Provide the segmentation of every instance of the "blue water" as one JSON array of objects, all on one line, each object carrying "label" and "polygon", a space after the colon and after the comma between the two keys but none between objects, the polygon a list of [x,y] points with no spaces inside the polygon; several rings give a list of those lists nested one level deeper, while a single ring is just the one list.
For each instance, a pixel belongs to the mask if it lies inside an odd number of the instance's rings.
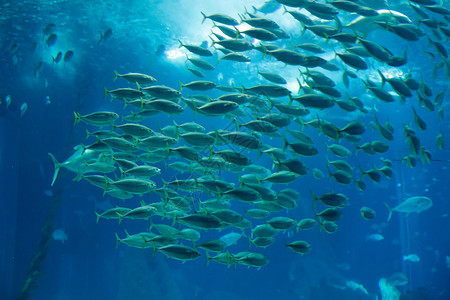
[{"label": "blue water", "polygon": [[[116,245],[115,232],[123,238],[125,229],[132,234],[147,230],[150,222],[126,220],[119,224],[114,220],[101,219],[97,225],[94,211],[103,211],[117,205],[135,207],[139,205],[139,197],[124,201],[107,195],[86,181],[73,182],[74,174],[62,168],[54,186],[50,188],[54,167],[48,152],[62,162],[71,155],[75,146],[86,142],[86,129],[93,131],[95,127],[82,123],[74,125],[73,111],[83,114],[104,110],[128,115],[130,108],[123,108],[123,103],[104,96],[104,90],[131,86],[121,79],[114,81],[114,69],[120,73],[135,72],[148,74],[158,79],[158,83],[179,89],[180,84],[199,79],[185,70],[185,49],[179,49],[177,39],[190,44],[210,43],[211,20],[201,24],[201,14],[224,13],[236,18],[245,12],[243,1],[146,1],[104,1],[28,1],[0,3],[0,62],[0,133],[0,233],[2,238],[0,244],[0,299],[16,299],[29,275],[30,266],[37,255],[41,258],[29,299],[368,299],[381,299],[378,282],[396,272],[402,272],[410,279],[407,285],[398,287],[403,299],[449,299],[450,266],[449,157],[448,144],[441,151],[434,145],[440,127],[445,137],[450,136],[448,117],[440,122],[436,114],[418,106],[416,94],[404,103],[381,103],[365,90],[359,79],[351,79],[348,94],[362,98],[371,112],[346,115],[337,108],[320,112],[321,117],[340,127],[356,117],[368,126],[361,143],[383,138],[369,126],[375,112],[381,123],[388,121],[395,127],[395,137],[387,153],[370,156],[360,150],[349,158],[358,179],[358,164],[366,170],[381,165],[380,157],[393,160],[394,177],[374,184],[365,176],[366,190],[360,193],[354,185],[341,185],[328,178],[325,156],[335,159],[323,145],[332,141],[310,126],[303,131],[313,137],[320,152],[317,156],[302,159],[309,168],[308,174],[287,185],[273,185],[276,192],[290,186],[300,193],[296,209],[273,214],[299,219],[313,216],[311,191],[320,194],[333,190],[347,195],[350,204],[344,208],[337,233],[328,234],[316,226],[310,231],[277,233],[275,244],[264,249],[253,246],[249,250],[263,253],[271,262],[260,269],[240,265],[228,267],[211,261],[207,267],[204,251],[199,259],[182,263],[148,249],[131,248],[123,244]],[[424,80],[433,90],[433,96],[448,87],[449,79],[441,67],[433,78],[433,68],[441,59],[423,36],[418,42],[407,42],[389,33],[379,30],[369,34],[370,39],[380,43],[399,56],[408,45],[408,64],[399,68],[388,68],[370,58],[368,72],[357,72],[358,76],[378,80],[377,68],[395,76],[410,73],[418,80]],[[253,50],[251,63],[221,61],[214,71],[204,71],[206,79],[217,83],[248,87],[266,82],[256,76],[256,65],[267,71],[277,72],[289,81],[287,87],[296,95],[298,71],[296,67],[283,65]],[[175,121],[179,124],[195,120],[209,130],[235,127],[227,118],[199,116],[187,107],[182,115],[158,114],[142,123],[156,131]],[[402,126],[410,123],[426,149],[432,153],[433,162],[410,168],[401,163],[401,158],[409,154]],[[384,203],[394,207],[409,196],[428,196],[434,203],[429,210],[407,216],[394,212],[392,219],[387,223],[388,211]],[[313,35],[301,36],[301,26],[280,9],[264,17],[273,18],[300,43]],[[164,162],[153,164],[162,169],[162,175],[154,180],[161,187],[162,178],[167,181],[190,177],[164,167]],[[313,249],[303,257],[284,246],[294,240],[307,240]],[[47,23],[56,23],[57,42],[49,48],[41,32]],[[412,104],[429,127],[421,132],[413,122]],[[72,49],[75,56],[68,62],[52,63],[52,57]],[[248,250],[248,239],[244,237],[227,249],[233,253]],[[362,205],[376,210],[376,219],[365,221],[359,211]],[[203,241],[237,230],[201,231]],[[410,8],[397,1],[393,7],[415,20],[417,16]],[[259,161],[255,152],[249,155],[258,164],[271,168],[272,160],[264,154]],[[225,93],[217,90],[207,93],[184,90],[182,95],[207,94],[214,98]],[[263,143],[283,148],[282,139],[263,137]],[[50,236],[57,229],[62,229],[68,237],[64,243]],[[341,81],[341,72],[331,74],[342,92],[346,90]],[[367,242],[366,237],[374,233],[383,234],[384,240]],[[402,261],[402,256],[416,253],[421,262]],[[367,293],[349,288],[345,282],[362,284]],[[238,184],[236,175],[223,171],[223,179]],[[100,34],[110,28],[113,33],[110,39],[99,42]],[[312,176],[312,168],[317,168],[327,175],[319,180]],[[206,194],[191,193],[198,200],[211,199]],[[246,1],[246,7],[262,5],[263,1]],[[448,111],[449,96],[446,90],[443,106]],[[287,48],[292,47],[289,39],[279,43]],[[437,39],[425,26],[421,26],[433,40]],[[208,61],[215,65],[218,57],[215,53]],[[21,117],[21,103],[27,103],[27,109]],[[353,151],[353,144],[343,140],[344,145]],[[242,213],[244,204],[232,206]],[[323,56],[331,60],[335,53],[329,52]],[[8,108],[5,101],[7,94],[12,98]],[[441,41],[448,49],[449,42],[443,37]],[[432,61],[427,51],[436,54]],[[171,219],[160,221],[171,225]],[[43,232],[44,224],[51,225]],[[327,47],[323,40],[316,40]]]}]

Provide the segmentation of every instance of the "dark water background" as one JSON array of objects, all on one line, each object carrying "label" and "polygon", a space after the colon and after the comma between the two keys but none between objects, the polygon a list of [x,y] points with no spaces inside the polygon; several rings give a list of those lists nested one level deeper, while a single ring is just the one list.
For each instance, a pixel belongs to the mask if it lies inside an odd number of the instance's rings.
[{"label": "dark water background", "polygon": [[[85,129],[94,129],[84,124],[73,125],[73,111],[88,113],[99,110],[123,111],[122,104],[103,97],[104,85],[109,89],[127,86],[124,80],[113,82],[114,72],[142,72],[156,77],[161,84],[177,88],[180,81],[185,83],[197,79],[185,70],[184,58],[170,59],[157,49],[171,50],[178,47],[177,39],[194,43],[206,40],[211,23],[201,24],[200,10],[210,13],[222,12],[236,16],[244,11],[238,0],[228,4],[218,1],[216,6],[207,1],[172,1],[105,1],[37,1],[1,2],[0,128],[0,246],[1,286],[0,299],[15,299],[25,281],[30,263],[36,253],[46,216],[55,198],[61,199],[53,219],[53,229],[64,229],[68,236],[67,242],[54,241],[50,243],[32,299],[374,299],[378,292],[378,280],[395,272],[404,272],[409,278],[409,284],[399,290],[404,293],[422,288],[437,299],[449,299],[450,270],[445,260],[450,253],[449,189],[450,175],[448,162],[434,162],[411,169],[401,164],[400,158],[408,153],[400,125],[414,122],[409,104],[379,104],[379,118],[390,121],[396,129],[395,139],[385,157],[394,161],[394,178],[370,185],[363,194],[353,186],[341,186],[332,181],[314,179],[310,173],[288,186],[300,191],[299,206],[292,211],[278,213],[296,218],[312,217],[310,189],[320,194],[334,188],[347,195],[350,200],[336,233],[331,235],[317,229],[300,233],[302,238],[313,244],[313,251],[302,257],[284,246],[285,242],[293,239],[285,234],[277,235],[275,244],[261,251],[270,259],[270,264],[259,270],[238,265],[236,269],[211,262],[207,268],[205,257],[184,263],[168,259],[159,253],[152,257],[152,249],[143,250],[130,248],[122,244],[116,248],[114,232],[123,237],[125,228],[131,233],[146,230],[149,222],[124,220],[120,225],[111,220],[101,220],[97,225],[94,213],[118,205],[138,205],[139,199],[123,201],[102,195],[102,191],[84,181],[72,182],[74,174],[62,169],[54,187],[50,188],[53,165],[47,153],[53,153],[58,160],[63,161],[72,154],[74,145],[85,142]],[[414,74],[424,78],[437,94],[449,81],[431,79],[432,64],[424,53],[429,43],[424,39],[409,47],[409,66]],[[407,219],[395,212],[391,222],[386,222],[388,212],[383,202],[393,205],[411,195],[424,195],[433,199],[433,207],[424,213],[410,215]],[[434,159],[449,159],[449,150],[437,151],[433,141],[440,127],[449,135],[448,121],[439,122],[434,114],[420,110],[429,127],[426,132],[419,132],[422,143],[430,149]],[[219,73],[239,84],[250,86],[259,82],[232,62],[225,62],[206,78],[217,82]],[[160,115],[146,119],[146,125],[152,128],[191,121],[195,114],[187,108],[181,116]],[[210,130],[229,126],[230,120],[197,116],[195,120]],[[50,49],[42,39],[42,28],[48,23],[55,23],[58,40]],[[329,285],[335,280],[346,281],[351,280],[363,285],[370,295],[348,289],[342,290]],[[71,49],[76,53],[69,63],[51,64],[51,57],[58,52]],[[360,217],[359,210],[362,203],[377,211],[377,218],[369,223]],[[368,169],[376,160],[359,153],[352,157],[352,163]],[[387,35],[385,42],[394,53],[402,53],[405,43]],[[326,173],[324,151],[317,157],[308,159],[307,166],[314,166]],[[421,258],[419,263],[402,262],[402,255],[416,253]],[[235,252],[246,250],[248,241],[244,237],[229,250]],[[113,35],[110,40],[98,43],[99,34],[112,27]],[[366,236],[373,233],[382,233],[384,240],[377,242],[366,241]],[[341,126],[346,122],[330,113],[326,119]],[[174,179],[177,173],[169,169],[162,174],[166,180]],[[376,131],[365,133],[364,140],[379,139]],[[28,109],[20,118],[20,104],[27,101]],[[217,236],[217,232],[203,232],[202,238]],[[13,102],[7,109],[4,100],[10,94]],[[326,137],[318,136],[315,144],[323,145]],[[264,157],[259,163],[270,167],[271,162]],[[372,114],[360,118],[368,124],[372,118]],[[280,139],[266,142],[281,147]],[[36,63],[45,62],[36,75]],[[17,52],[11,51],[10,45],[18,44]],[[164,164],[156,163],[159,168],[164,169]],[[375,33],[372,38],[382,38]],[[444,104],[449,101],[447,93]]]}]

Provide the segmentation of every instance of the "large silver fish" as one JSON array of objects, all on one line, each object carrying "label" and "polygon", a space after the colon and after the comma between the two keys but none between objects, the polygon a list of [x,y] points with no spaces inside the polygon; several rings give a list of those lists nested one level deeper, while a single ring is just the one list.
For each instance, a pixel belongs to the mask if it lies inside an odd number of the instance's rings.
[{"label": "large silver fish", "polygon": [[432,201],[430,198],[422,196],[415,196],[407,199],[395,207],[391,209],[385,202],[385,204],[389,210],[389,213],[388,222],[391,218],[393,210],[401,213],[405,213],[407,217],[409,214],[414,212],[419,213],[424,211],[427,210],[432,207]]}]

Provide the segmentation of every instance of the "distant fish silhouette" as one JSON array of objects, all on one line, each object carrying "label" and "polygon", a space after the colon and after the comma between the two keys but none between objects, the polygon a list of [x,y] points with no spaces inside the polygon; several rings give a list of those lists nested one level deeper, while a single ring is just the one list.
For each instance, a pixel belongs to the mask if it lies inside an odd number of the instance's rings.
[{"label": "distant fish silhouette", "polygon": [[99,38],[98,44],[102,43],[102,41],[105,42],[112,38],[113,32],[111,28],[109,28],[107,29],[102,33],[103,32],[99,31],[100,35],[100,40]]},{"label": "distant fish silhouette", "polygon": [[155,52],[155,56],[161,56],[165,51],[165,46],[161,44],[161,46],[160,44]]},{"label": "distant fish silhouette", "polygon": [[56,229],[52,234],[52,236],[54,240],[61,241],[63,244],[67,239],[68,241],[68,236],[65,232],[64,229]]},{"label": "distant fish silhouette", "polygon": [[63,58],[64,62],[69,62],[72,58],[74,54],[75,53],[71,50],[67,50],[69,51],[66,51]]},{"label": "distant fish silhouette", "polygon": [[57,38],[57,35],[54,33],[53,33],[47,37],[46,42],[47,46],[49,47],[53,46],[56,42]]},{"label": "distant fish silhouette", "polygon": [[432,207],[432,202],[430,198],[421,196],[414,196],[416,197],[411,197],[407,199],[395,207],[391,209],[385,202],[385,204],[389,210],[389,213],[388,222],[391,218],[393,210],[402,213],[406,213],[406,216],[410,215],[409,214],[414,212],[419,213],[423,211],[427,210]]}]

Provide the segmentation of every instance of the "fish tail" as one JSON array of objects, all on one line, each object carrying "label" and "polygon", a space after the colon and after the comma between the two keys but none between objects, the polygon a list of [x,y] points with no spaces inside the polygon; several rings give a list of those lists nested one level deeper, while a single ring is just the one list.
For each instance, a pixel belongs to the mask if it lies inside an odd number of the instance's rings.
[{"label": "fish tail", "polygon": [[236,131],[239,131],[240,127],[240,124],[237,118],[234,118],[233,120],[235,123],[236,127]]},{"label": "fish tail", "polygon": [[206,266],[208,266],[211,259],[211,257],[207,251],[206,254],[207,261],[206,262]]},{"label": "fish tail", "polygon": [[103,35],[101,31],[99,31],[100,37],[99,41],[98,42],[99,45],[101,43],[103,39]]},{"label": "fish tail", "polygon": [[53,161],[55,170],[54,173],[51,185],[52,187],[54,183],[55,182],[60,169],[61,165],[51,153],[48,153],[48,154],[52,160]]},{"label": "fish tail", "polygon": [[313,208],[315,209],[316,204],[317,202],[317,198],[313,191],[311,189],[310,193],[311,192],[313,199]]},{"label": "fish tail", "polygon": [[236,37],[234,38],[238,39],[240,35],[241,32],[240,32],[236,26],[233,26],[235,30],[236,34]]},{"label": "fish tail", "polygon": [[173,218],[173,222],[171,226],[174,226],[177,220],[177,216],[174,216]]},{"label": "fish tail", "polygon": [[288,144],[288,143],[285,137],[283,135],[283,151],[287,148]]},{"label": "fish tail", "polygon": [[180,48],[184,46],[182,42],[180,42],[182,41],[178,39],[179,44],[180,44],[178,48]]},{"label": "fish tail", "polygon": [[[117,214],[119,218],[118,219],[118,220],[119,225],[122,221],[122,219],[126,216],[118,213]],[[104,195],[106,191],[105,189],[104,193]]]},{"label": "fish tail", "polygon": [[383,87],[386,81],[386,79],[382,72],[379,70],[377,70],[381,78],[382,82],[381,81],[381,86]]},{"label": "fish tail", "polygon": [[353,154],[357,155],[358,151],[360,148],[356,143],[353,143],[355,147],[355,153]]},{"label": "fish tail", "polygon": [[326,166],[328,174],[329,174],[328,181],[330,181],[333,176],[330,169],[329,164],[326,165],[328,166]]},{"label": "fish tail", "polygon": [[[105,180],[106,178],[106,183],[104,188],[104,192],[103,195],[105,195],[106,191],[108,188],[110,184],[110,182],[107,178],[106,176]],[[120,214],[119,215],[120,217]]]},{"label": "fish tail", "polygon": [[115,70],[114,69],[115,77],[113,80],[114,81],[116,81],[118,77],[120,77],[119,73]]},{"label": "fish tail", "polygon": [[361,180],[363,177],[366,173],[363,168],[359,165],[359,168],[361,172]]},{"label": "fish tail", "polygon": [[305,31],[306,31],[307,27],[304,23],[303,25],[303,29],[301,35],[301,36],[304,35]]},{"label": "fish tail", "polygon": [[106,97],[109,92],[106,87],[104,87],[105,92],[104,95],[104,99]]},{"label": "fish tail", "polygon": [[201,23],[202,25],[207,17],[203,12],[199,12],[202,14],[203,18]]},{"label": "fish tail", "polygon": [[[293,98],[291,94],[288,95],[289,99],[289,104],[292,104]],[[273,107],[273,103],[271,102],[272,107]]]},{"label": "fish tail", "polygon": [[[80,144],[80,146],[82,149],[81,155],[83,155],[84,154],[86,150],[86,146],[85,146],[82,144]],[[97,136],[97,142],[99,140]]]},{"label": "fish tail", "polygon": [[323,222],[321,218],[317,216],[317,215],[316,213],[316,218],[318,218],[319,227],[319,231],[322,232],[323,228]]},{"label": "fish tail", "polygon": [[300,93],[303,87],[299,79],[300,78],[296,78],[297,81],[299,86],[298,93]]},{"label": "fish tail", "polygon": [[171,149],[170,148],[169,143],[166,143],[166,150],[167,148],[166,153],[166,158],[169,157],[170,153],[171,153]]},{"label": "fish tail", "polygon": [[[83,179],[83,173],[76,173],[78,174],[74,177],[73,181],[81,181],[79,180]],[[85,168],[87,167],[87,163],[85,167]]]},{"label": "fish tail", "polygon": [[115,233],[116,239],[116,248],[117,248],[119,243],[122,241],[119,237],[117,233]]},{"label": "fish tail", "polygon": [[97,218],[96,219],[96,223],[98,223],[101,216],[100,215],[100,214],[95,211],[95,214]]},{"label": "fish tail", "polygon": [[237,15],[239,16],[241,23],[242,23],[244,19],[245,19],[243,15],[239,14]]},{"label": "fish tail", "polygon": [[340,33],[342,30],[342,24],[339,19],[340,18],[336,17],[334,18],[336,27]]},{"label": "fish tail", "polygon": [[385,202],[386,203],[384,203],[387,208],[389,212],[389,213],[387,221],[389,222],[392,216],[392,210],[390,206]]},{"label": "fish tail", "polygon": [[75,116],[74,123],[74,127],[81,119],[81,118],[80,114],[74,111],[74,118]]},{"label": "fish tail", "polygon": [[262,153],[261,149],[257,149],[258,153],[258,155],[257,159],[259,160],[262,154]]},{"label": "fish tail", "polygon": [[180,125],[177,124],[175,120],[173,120],[173,123],[175,127],[175,131],[177,138],[178,141],[180,135],[179,130]]}]

